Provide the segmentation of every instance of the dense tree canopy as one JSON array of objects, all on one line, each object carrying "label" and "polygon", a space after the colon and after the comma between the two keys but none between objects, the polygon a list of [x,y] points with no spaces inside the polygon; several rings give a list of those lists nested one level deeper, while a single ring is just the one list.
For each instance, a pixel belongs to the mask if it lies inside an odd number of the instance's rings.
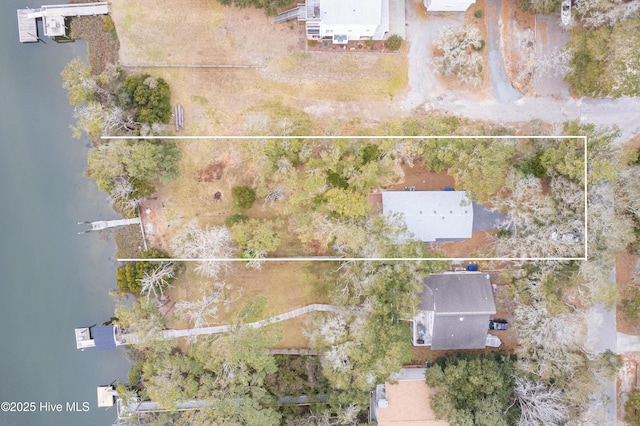
[{"label": "dense tree canopy", "polygon": [[[333,388],[341,391],[331,403],[335,412],[347,409],[352,403],[358,411],[367,408],[369,392],[375,385],[386,381],[411,359],[411,344],[410,329],[404,320],[411,317],[419,301],[418,295],[422,288],[422,279],[426,275],[446,267],[446,262],[411,262],[372,261],[368,262],[344,262],[335,275],[335,283],[331,296],[333,304],[344,307],[344,312],[327,317],[315,322],[310,332],[312,344],[321,354],[323,373]],[[393,224],[369,219],[361,221],[349,234],[355,239],[360,239],[355,234],[360,231],[364,233],[363,242],[339,241],[346,256],[360,257],[430,257],[421,242],[398,244],[395,238],[401,230],[395,230]]]},{"label": "dense tree canopy", "polygon": [[547,15],[560,11],[561,0],[519,0],[519,4],[522,9],[534,13],[541,13]]},{"label": "dense tree canopy", "polygon": [[572,49],[573,55],[570,64],[570,70],[564,79],[571,84],[571,91],[575,96],[606,97],[638,96],[640,92],[640,59],[636,53],[640,48],[640,19],[629,19],[615,24],[613,27],[604,26],[592,31],[586,30],[575,30],[571,32],[571,38],[567,48]]},{"label": "dense tree canopy", "polygon": [[[279,338],[275,330],[257,330],[239,325],[232,332],[214,336],[199,342],[193,342],[183,349],[160,344],[143,351],[133,348],[131,354],[137,365],[133,368],[139,373],[131,377],[128,386],[143,397],[157,402],[171,412],[165,416],[175,421],[202,425],[217,424],[279,425],[281,416],[277,410],[277,399],[267,391],[265,381],[268,374],[276,373],[277,369],[274,358],[266,352],[265,348],[275,343]],[[182,413],[174,412],[175,403],[198,400],[207,405],[205,409]]]},{"label": "dense tree canopy", "polygon": [[127,100],[135,110],[135,117],[137,122],[150,124],[155,123],[168,123],[171,117],[170,88],[164,79],[153,77],[148,74],[132,75],[125,78],[124,87],[129,96]]},{"label": "dense tree canopy", "polygon": [[[139,295],[143,289],[145,276],[150,276],[159,264],[157,262],[139,261],[140,262],[127,263],[116,270],[116,283],[119,289],[124,292],[131,293],[135,295]],[[153,258],[170,258],[167,254],[160,251],[154,248],[142,252],[142,258],[148,259]],[[173,281],[173,276],[167,278],[164,282],[159,284],[164,288]]]},{"label": "dense tree canopy", "polygon": [[231,226],[231,232],[235,241],[237,242],[242,257],[253,260],[252,266],[260,266],[259,260],[264,258],[268,252],[274,252],[280,244],[281,239],[276,229],[280,223],[255,219],[247,219],[239,222]]},{"label": "dense tree canopy", "polygon": [[106,192],[111,192],[118,179],[131,179],[134,186],[146,183],[153,183],[158,182],[165,183],[175,178],[179,172],[178,165],[181,156],[181,152],[174,141],[154,140],[112,140],[89,150],[88,161],[89,165],[87,175],[96,180],[99,189]]},{"label": "dense tree canopy", "polygon": [[448,174],[455,178],[457,189],[470,191],[472,196],[481,201],[485,201],[496,193],[502,186],[513,158],[515,150],[513,141],[487,138],[477,139],[431,139],[423,142],[421,152],[426,167],[436,172],[447,170]]},{"label": "dense tree canopy", "polygon": [[427,385],[445,390],[431,398],[431,405],[438,418],[445,418],[452,424],[458,425],[497,426],[514,424],[518,416],[517,409],[510,402],[513,383],[513,366],[510,361],[496,355],[474,356],[462,353],[445,358],[440,358],[426,373]]}]

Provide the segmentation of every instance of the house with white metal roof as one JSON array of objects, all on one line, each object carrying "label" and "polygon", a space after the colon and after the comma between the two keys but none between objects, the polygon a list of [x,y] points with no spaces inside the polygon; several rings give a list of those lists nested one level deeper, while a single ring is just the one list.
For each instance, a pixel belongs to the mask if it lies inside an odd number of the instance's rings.
[{"label": "house with white metal roof", "polygon": [[474,209],[471,201],[467,193],[463,191],[382,191],[382,207],[384,215],[400,214],[406,225],[409,232],[421,241],[426,242],[465,240],[472,237]]},{"label": "house with white metal roof", "polygon": [[[287,20],[296,18],[305,22],[307,40],[331,39],[333,44],[345,44],[349,41],[362,39],[381,40],[385,39],[390,30],[390,0],[311,0],[307,0],[294,8],[281,13],[275,18],[273,22],[283,22]],[[401,4],[402,14],[404,14],[404,3],[396,0],[391,0],[395,3]],[[404,27],[404,18],[401,23]]]},{"label": "house with white metal roof", "polygon": [[466,0],[424,0],[424,4],[428,12],[463,12],[467,10],[476,1]]},{"label": "house with white metal roof", "polygon": [[488,334],[489,321],[496,312],[496,308],[489,275],[481,272],[463,272],[461,273],[451,273],[433,274],[425,278],[423,282],[423,291],[418,313],[412,322],[413,344],[417,346],[430,346],[434,350],[446,350],[479,349],[485,348],[490,340],[489,335],[494,341],[496,336]]}]

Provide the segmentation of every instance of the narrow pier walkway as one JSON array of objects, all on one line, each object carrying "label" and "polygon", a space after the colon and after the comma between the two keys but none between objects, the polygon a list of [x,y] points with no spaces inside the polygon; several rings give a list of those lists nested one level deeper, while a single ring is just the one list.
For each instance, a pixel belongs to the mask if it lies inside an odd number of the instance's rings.
[{"label": "narrow pier walkway", "polygon": [[88,224],[88,230],[78,233],[84,233],[92,231],[96,231],[123,226],[134,224],[141,224],[141,220],[139,216],[135,218],[125,219],[110,220],[106,221],[82,222],[77,223],[80,224]]},{"label": "narrow pier walkway", "polygon": [[[328,312],[341,313],[345,312],[343,308],[326,304],[312,304],[306,306],[255,322],[246,324],[243,326],[254,328],[259,328],[280,322],[312,312]],[[226,333],[239,325],[230,324],[232,325],[225,325],[179,330],[162,330],[159,338],[162,340],[167,340],[185,337]],[[136,334],[121,334],[121,338],[128,344],[134,344],[141,340]]]}]

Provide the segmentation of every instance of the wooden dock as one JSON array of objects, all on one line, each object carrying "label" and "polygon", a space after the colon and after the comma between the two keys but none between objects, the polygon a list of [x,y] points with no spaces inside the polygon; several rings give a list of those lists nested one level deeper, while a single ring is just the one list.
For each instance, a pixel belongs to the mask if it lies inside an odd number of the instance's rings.
[{"label": "wooden dock", "polygon": [[19,41],[23,43],[32,42],[38,42],[39,39],[37,35],[37,26],[35,18],[30,18],[29,15],[37,11],[34,9],[18,9],[17,12],[19,35]]},{"label": "wooden dock", "polygon": [[79,225],[84,224],[88,225],[88,229],[86,231],[78,232],[80,234],[87,233],[93,231],[97,231],[134,224],[141,224],[141,220],[139,216],[135,218],[125,219],[110,220],[106,221],[82,222],[78,222]]},{"label": "wooden dock", "polygon": [[[344,314],[346,312],[344,308],[326,304],[312,304],[288,312],[251,323],[243,324],[247,327],[256,329],[297,317],[312,312],[330,312]],[[231,332],[235,328],[240,326],[237,324],[224,325],[180,330],[172,329],[162,330],[152,336],[153,339],[160,340],[169,340],[181,338],[190,338],[198,336],[218,334]],[[123,345],[138,344],[146,338],[135,333],[129,334],[120,333],[119,337]],[[287,349],[285,350],[279,349],[271,353],[286,354],[310,355],[315,354],[315,352],[302,349],[298,350]]]},{"label": "wooden dock", "polygon": [[42,18],[44,34],[50,37],[58,37],[66,35],[65,17],[105,15],[109,13],[108,2],[97,2],[95,3],[85,3],[54,5],[45,5],[37,9],[30,8],[17,10],[19,37],[20,42],[36,42],[40,40],[37,33],[37,20]]},{"label": "wooden dock", "polygon": [[[246,327],[254,328],[258,328],[277,323],[312,312],[328,312],[341,313],[345,312],[342,308],[326,304],[312,304],[285,313],[254,322],[245,324]],[[229,332],[238,325],[234,324],[217,326],[177,330],[165,330],[161,331],[162,340],[174,339],[184,337],[193,337],[203,335],[207,335],[225,333]]]}]

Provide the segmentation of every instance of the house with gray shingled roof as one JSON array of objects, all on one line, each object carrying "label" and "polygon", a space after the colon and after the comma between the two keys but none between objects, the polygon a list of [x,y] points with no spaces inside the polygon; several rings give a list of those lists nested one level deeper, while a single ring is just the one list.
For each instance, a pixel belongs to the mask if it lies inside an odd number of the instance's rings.
[{"label": "house with gray shingled roof", "polygon": [[417,346],[430,346],[434,350],[482,349],[487,346],[488,325],[489,321],[496,312],[496,308],[489,275],[481,272],[447,272],[449,273],[433,274],[424,279],[419,311],[412,321],[413,335],[413,344]]}]

